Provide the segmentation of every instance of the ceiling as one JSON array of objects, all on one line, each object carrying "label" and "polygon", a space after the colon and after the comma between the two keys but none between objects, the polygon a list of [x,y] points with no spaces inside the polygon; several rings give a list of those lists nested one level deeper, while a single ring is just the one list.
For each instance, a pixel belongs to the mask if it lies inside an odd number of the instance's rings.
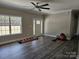
[{"label": "ceiling", "polygon": [[79,9],[79,0],[0,0],[0,6],[3,7],[12,8],[22,10],[29,11],[33,11],[37,12],[35,11],[39,12],[41,11],[39,11],[29,2],[39,2],[41,4],[48,3],[50,5],[47,7],[50,7],[50,10],[42,10],[41,12],[44,13],[49,13],[49,14],[61,11],[66,10]]}]

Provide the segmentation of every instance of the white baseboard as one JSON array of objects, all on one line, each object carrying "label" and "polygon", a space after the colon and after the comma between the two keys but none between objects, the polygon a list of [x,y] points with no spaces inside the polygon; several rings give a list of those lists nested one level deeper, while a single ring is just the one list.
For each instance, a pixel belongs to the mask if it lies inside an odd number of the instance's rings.
[{"label": "white baseboard", "polygon": [[13,40],[3,41],[5,42],[0,42],[0,45],[7,44],[7,43],[16,42],[25,38],[27,37],[21,37],[23,38],[18,38]]},{"label": "white baseboard", "polygon": [[56,35],[54,35],[44,34],[45,36],[56,37]]},{"label": "white baseboard", "polygon": [[[56,35],[55,35],[43,34],[46,36],[52,37],[56,37]],[[70,40],[70,37],[67,37],[68,40]]]},{"label": "white baseboard", "polygon": [[21,40],[22,39],[14,39],[16,40],[11,40],[3,42],[0,42],[0,46],[1,45],[9,43],[14,42]]},{"label": "white baseboard", "polygon": [[10,40],[2,42],[0,42],[0,45],[9,43],[13,42],[17,42],[18,41],[29,37],[33,37],[34,35],[30,36],[26,36],[21,38],[13,39],[15,40]]}]

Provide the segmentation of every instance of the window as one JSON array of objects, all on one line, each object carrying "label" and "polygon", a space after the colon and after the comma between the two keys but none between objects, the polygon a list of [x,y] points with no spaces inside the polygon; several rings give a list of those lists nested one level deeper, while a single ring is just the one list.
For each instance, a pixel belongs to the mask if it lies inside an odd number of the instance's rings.
[{"label": "window", "polygon": [[40,20],[38,20],[37,19],[36,24],[40,24]]},{"label": "window", "polygon": [[21,17],[9,16],[0,15],[0,36],[13,34],[17,34],[22,33],[21,26]]},{"label": "window", "polygon": [[4,16],[0,15],[0,37],[2,35],[6,35],[10,34],[9,29],[9,17],[8,16]]},{"label": "window", "polygon": [[11,34],[16,34],[21,33],[21,17],[10,17],[11,23]]}]

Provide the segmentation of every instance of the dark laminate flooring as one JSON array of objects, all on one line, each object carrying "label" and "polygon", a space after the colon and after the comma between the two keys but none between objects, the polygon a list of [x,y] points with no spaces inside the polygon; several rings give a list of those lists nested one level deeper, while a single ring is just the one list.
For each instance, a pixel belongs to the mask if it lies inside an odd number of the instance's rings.
[{"label": "dark laminate flooring", "polygon": [[[61,41],[54,42],[50,41],[55,38],[47,37],[39,37],[39,39],[31,42],[21,44],[17,43],[7,44],[9,45],[0,46],[0,59],[57,59],[52,56],[55,56],[61,53],[61,49],[65,49],[62,47],[64,46],[70,43],[71,42],[59,42]],[[73,44],[72,42],[71,46]]]}]

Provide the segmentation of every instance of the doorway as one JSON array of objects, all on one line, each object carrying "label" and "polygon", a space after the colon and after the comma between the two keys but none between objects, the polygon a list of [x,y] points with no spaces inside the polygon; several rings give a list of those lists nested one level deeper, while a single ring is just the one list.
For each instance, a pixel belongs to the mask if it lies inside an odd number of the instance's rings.
[{"label": "doorway", "polygon": [[34,19],[33,22],[33,35],[41,35],[43,32],[43,20],[38,20]]}]

